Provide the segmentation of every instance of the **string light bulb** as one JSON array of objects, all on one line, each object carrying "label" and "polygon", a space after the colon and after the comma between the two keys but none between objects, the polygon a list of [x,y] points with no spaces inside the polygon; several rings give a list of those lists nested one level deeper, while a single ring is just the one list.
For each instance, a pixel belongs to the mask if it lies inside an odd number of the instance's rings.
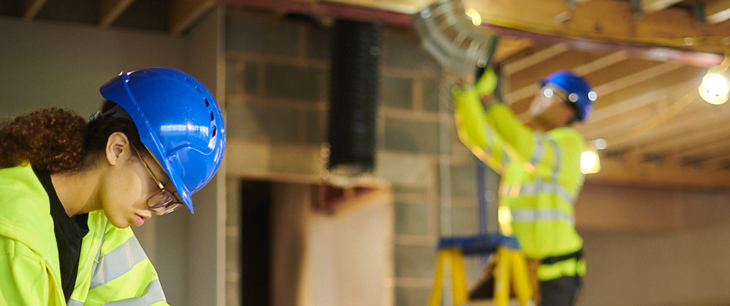
[{"label": "string light bulb", "polygon": [[588,149],[582,153],[580,160],[581,172],[585,174],[589,174],[596,173],[600,171],[600,160],[597,152],[593,149]]},{"label": "string light bulb", "polygon": [[469,8],[471,9],[465,9],[465,14],[471,19],[472,23],[476,26],[480,26],[482,22],[481,16],[480,16],[479,12],[474,9]]},{"label": "string light bulb", "polygon": [[699,95],[707,102],[714,105],[719,105],[725,103],[728,99],[730,92],[730,86],[725,75],[727,68],[719,66],[716,66],[709,69],[707,74],[703,78],[702,82],[699,88]]}]

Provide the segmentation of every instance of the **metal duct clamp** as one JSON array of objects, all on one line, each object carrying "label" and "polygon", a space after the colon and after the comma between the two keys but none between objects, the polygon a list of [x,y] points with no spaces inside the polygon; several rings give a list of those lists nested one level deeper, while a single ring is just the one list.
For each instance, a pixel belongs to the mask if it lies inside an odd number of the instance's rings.
[{"label": "metal duct clamp", "polygon": [[490,61],[497,44],[497,35],[488,29],[474,25],[467,14],[463,5],[460,0],[440,0],[420,9],[412,18],[415,29],[420,38],[422,47],[442,65],[448,67],[453,70],[465,74],[473,74],[476,66],[485,67]]}]

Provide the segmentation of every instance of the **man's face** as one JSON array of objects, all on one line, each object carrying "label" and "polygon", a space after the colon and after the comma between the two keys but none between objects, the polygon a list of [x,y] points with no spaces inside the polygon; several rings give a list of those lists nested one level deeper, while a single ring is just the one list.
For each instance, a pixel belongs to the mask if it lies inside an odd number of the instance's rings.
[{"label": "man's face", "polygon": [[572,116],[572,111],[569,106],[565,104],[565,95],[560,89],[547,85],[540,89],[536,95],[532,103],[528,112],[533,119],[534,122],[548,129],[565,125],[569,119],[569,115],[565,112],[570,112]]}]

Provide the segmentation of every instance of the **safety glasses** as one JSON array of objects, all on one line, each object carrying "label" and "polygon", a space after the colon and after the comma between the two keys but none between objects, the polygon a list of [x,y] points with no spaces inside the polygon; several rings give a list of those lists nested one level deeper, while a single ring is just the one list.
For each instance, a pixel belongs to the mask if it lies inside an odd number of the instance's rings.
[{"label": "safety glasses", "polygon": [[562,92],[562,91],[549,85],[546,85],[539,89],[538,92],[537,96],[544,99],[549,99],[554,97],[559,99],[565,102],[565,103],[569,103],[568,99],[565,96]]},{"label": "safety glasses", "polygon": [[156,177],[153,173],[149,165],[145,161],[135,146],[130,144],[149,173],[159,188],[157,192],[148,198],[147,203],[150,208],[155,214],[160,215],[169,214],[182,205],[182,202],[174,194],[174,192],[167,190],[161,182]]}]

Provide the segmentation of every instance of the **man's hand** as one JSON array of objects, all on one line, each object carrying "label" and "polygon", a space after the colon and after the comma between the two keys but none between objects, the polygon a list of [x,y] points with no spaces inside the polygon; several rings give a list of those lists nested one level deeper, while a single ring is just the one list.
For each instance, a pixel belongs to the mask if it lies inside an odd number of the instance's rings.
[{"label": "man's hand", "polygon": [[469,75],[462,75],[456,80],[455,85],[461,87],[462,89],[468,87],[474,83],[474,77]]},{"label": "man's hand", "polygon": [[490,67],[484,70],[484,71],[478,78],[475,85],[477,90],[477,92],[480,96],[489,95],[493,95],[498,83],[498,77],[493,69]]}]

